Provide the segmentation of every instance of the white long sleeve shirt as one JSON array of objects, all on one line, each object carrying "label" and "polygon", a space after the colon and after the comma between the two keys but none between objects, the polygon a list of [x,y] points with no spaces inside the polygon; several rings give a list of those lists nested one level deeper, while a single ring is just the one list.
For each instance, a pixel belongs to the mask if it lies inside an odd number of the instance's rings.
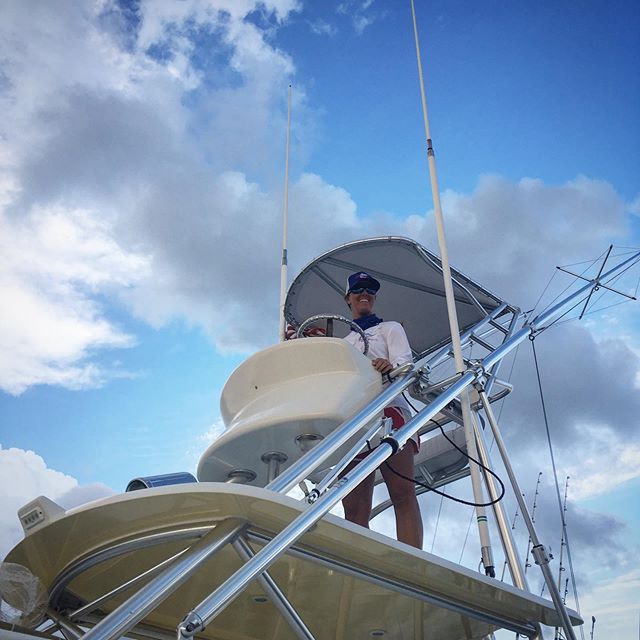
[{"label": "white long sleeve shirt", "polygon": [[[369,342],[369,349],[366,355],[370,359],[383,358],[389,361],[394,368],[408,362],[413,362],[412,352],[404,329],[400,323],[393,321],[381,323],[366,330],[365,334]],[[364,351],[364,342],[359,334],[353,331],[343,338],[362,352]],[[410,406],[401,394],[388,405],[400,408],[409,416],[411,415]]]}]

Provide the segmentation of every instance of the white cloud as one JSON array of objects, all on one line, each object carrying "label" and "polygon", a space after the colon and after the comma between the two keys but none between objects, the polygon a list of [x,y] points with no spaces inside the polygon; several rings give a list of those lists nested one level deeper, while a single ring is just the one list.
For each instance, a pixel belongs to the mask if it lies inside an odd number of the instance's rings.
[{"label": "white cloud", "polygon": [[581,602],[583,610],[590,612],[585,624],[585,631],[590,632],[592,623],[589,615],[594,615],[596,619],[594,638],[604,634],[613,638],[635,638],[638,631],[638,593],[640,593],[640,570],[635,569],[623,574],[599,581],[596,587],[584,594]]},{"label": "white cloud", "polygon": [[222,418],[217,418],[205,431],[197,436],[194,440],[190,442],[186,453],[185,458],[189,467],[189,471],[195,475],[198,462],[206,449],[224,432],[225,428]]},{"label": "white cloud", "polygon": [[[499,176],[490,175],[481,177],[475,190],[470,195],[446,190],[442,198],[451,261],[454,265],[511,302],[526,307],[534,302],[558,264],[566,264],[597,257],[606,249],[609,242],[619,243],[629,232],[624,202],[609,183],[581,176],[562,185],[547,185],[538,179],[525,178],[513,183]],[[406,220],[407,231],[430,247],[436,247],[435,231],[430,217],[414,216]]]},{"label": "white cloud", "polygon": [[[561,475],[567,475],[574,479],[571,483],[571,492],[573,499],[580,500],[594,497],[608,493],[614,488],[640,476],[640,444],[628,440],[624,440],[602,425],[597,427],[583,426],[583,440],[580,445],[580,462],[566,464]],[[615,464],[611,465],[605,462],[615,460]]]},{"label": "white cloud", "polygon": [[[167,245],[175,243],[187,221],[186,243],[197,233],[192,215],[211,215],[199,206],[215,204],[202,187],[210,180],[234,190],[231,178],[217,177],[202,156],[208,152],[204,144],[196,149],[190,131],[207,129],[206,139],[215,140],[214,157],[226,148],[226,159],[214,159],[212,166],[261,163],[259,149],[269,158],[276,139],[269,125],[281,111],[279,87],[294,70],[289,58],[266,42],[265,33],[244,18],[257,9],[280,24],[299,5],[293,0],[222,2],[147,3],[141,6],[138,24],[115,3],[66,5],[69,12],[52,11],[47,2],[28,6],[12,5],[3,16],[0,52],[4,64],[0,101],[4,111],[0,165],[2,245],[2,346],[6,355],[0,374],[0,388],[17,395],[33,384],[55,384],[73,388],[97,386],[120,371],[107,371],[93,359],[96,349],[130,346],[135,339],[109,321],[105,300],[130,299],[134,311],[144,307],[146,295],[160,293],[160,300],[141,316],[157,325],[178,314],[208,325],[206,295],[189,295],[171,259],[167,267],[159,230],[157,205],[166,212]],[[237,75],[199,97],[196,90],[206,78],[198,71],[198,26],[217,34],[226,67]],[[166,46],[171,53],[166,60],[148,56],[150,45]],[[295,100],[303,113],[304,93],[301,87]],[[236,186],[253,188],[240,173]],[[129,289],[146,279],[133,298]],[[198,108],[184,107],[188,96]]]},{"label": "white cloud", "polygon": [[[25,47],[6,50],[10,91],[3,94],[9,123],[25,125],[7,129],[5,217],[9,230],[25,229],[34,235],[37,250],[56,224],[71,227],[73,233],[59,232],[55,262],[33,259],[33,251],[11,253],[8,271],[21,273],[9,283],[25,308],[22,317],[49,317],[69,308],[70,318],[60,318],[61,332],[77,340],[53,359],[41,329],[25,327],[26,343],[40,345],[42,360],[23,358],[27,371],[13,373],[12,393],[38,381],[79,387],[98,384],[110,375],[88,357],[98,346],[125,346],[133,339],[110,322],[96,295],[124,302],[136,316],[158,328],[178,316],[204,328],[221,351],[254,349],[276,336],[276,316],[281,200],[279,171],[275,189],[270,160],[281,150],[284,127],[284,89],[294,70],[293,60],[272,45],[267,31],[244,18],[259,5],[248,2],[163,2],[142,4],[136,24],[101,20],[108,7],[117,14],[117,5],[104,4],[96,14],[85,8],[68,21],[55,16],[40,29],[40,19],[27,21],[15,6],[6,25],[20,23],[27,31]],[[528,178],[514,184],[496,176],[483,178],[471,195],[449,192],[443,196],[453,263],[517,303],[526,297],[522,290],[540,291],[551,264],[581,258],[599,248],[600,238],[624,235],[624,205],[609,184],[582,178],[555,188]],[[356,237],[388,233],[412,236],[435,248],[431,214],[399,218],[363,218],[347,191],[310,173],[292,181],[290,193],[290,251],[292,272],[320,251]],[[261,4],[274,29],[298,6],[295,1]],[[219,56],[213,70],[202,70],[201,32]],[[309,116],[303,88],[297,88],[296,120],[308,132]],[[57,71],[40,83],[40,64],[48,48],[52,49],[46,63]],[[369,12],[376,6],[372,3],[354,3],[350,9]],[[168,56],[149,56],[151,46],[165,46]],[[266,318],[260,331],[255,330],[254,317]],[[573,233],[570,247],[563,238],[569,226]],[[131,32],[126,48],[117,36]],[[49,268],[47,287],[38,285]],[[71,65],[71,59],[83,59],[83,65]],[[48,13],[46,4],[34,10]]]},{"label": "white cloud", "polygon": [[337,4],[336,11],[338,14],[350,15],[354,31],[361,36],[365,29],[372,24],[378,19],[384,16],[384,12],[375,12],[374,5],[375,0],[346,0]]},{"label": "white cloud", "polygon": [[51,206],[51,209],[37,208],[26,219],[12,219],[0,213],[0,287],[3,311],[0,317],[0,348],[4,355],[0,367],[0,388],[10,393],[19,394],[32,384],[45,383],[77,388],[99,385],[105,374],[104,370],[87,358],[94,349],[131,346],[133,339],[106,319],[91,294],[107,293],[129,286],[148,270],[146,258],[122,250],[109,235],[109,231],[88,211],[71,211]]},{"label": "white cloud", "polygon": [[19,508],[38,496],[43,495],[57,502],[66,509],[114,493],[108,487],[98,484],[80,486],[75,478],[58,471],[48,468],[43,458],[34,452],[15,448],[3,449],[0,444],[0,559],[4,557],[9,550],[23,538],[22,529],[16,514]]},{"label": "white cloud", "polygon": [[206,447],[207,447],[215,440],[224,432],[225,428],[224,424],[221,418],[212,423],[209,427],[205,433],[201,434],[198,438],[198,442]]},{"label": "white cloud", "polygon": [[327,36],[331,37],[336,35],[337,31],[337,27],[336,26],[321,19],[316,19],[316,20],[308,22],[311,31],[317,35],[323,36]]}]

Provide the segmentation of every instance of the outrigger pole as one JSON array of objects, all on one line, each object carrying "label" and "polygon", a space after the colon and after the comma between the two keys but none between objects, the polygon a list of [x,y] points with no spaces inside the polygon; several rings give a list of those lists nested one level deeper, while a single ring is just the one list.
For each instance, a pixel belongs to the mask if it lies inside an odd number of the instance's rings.
[{"label": "outrigger pole", "polygon": [[284,310],[287,290],[287,269],[288,265],[287,248],[288,220],[288,191],[290,140],[291,118],[291,84],[288,85],[288,98],[287,103],[288,107],[286,141],[285,162],[284,192],[283,201],[283,231],[282,248],[281,269],[280,290],[279,313],[279,335],[280,341],[284,341],[286,330],[286,323]]},{"label": "outrigger pole", "polygon": [[[444,284],[445,294],[452,344],[452,349],[457,373],[462,375],[466,369],[462,353],[460,334],[447,247],[434,152],[429,124],[423,74],[414,0],[411,0],[411,7],[424,123],[427,147],[427,155],[436,226]],[[480,536],[482,560],[486,575],[495,577],[495,571],[485,506],[481,506],[484,502],[480,471],[476,464],[470,464],[470,474],[476,507],[476,517]],[[470,458],[477,460],[476,431],[477,425],[472,417],[468,389],[464,389],[460,396],[466,446]]]}]

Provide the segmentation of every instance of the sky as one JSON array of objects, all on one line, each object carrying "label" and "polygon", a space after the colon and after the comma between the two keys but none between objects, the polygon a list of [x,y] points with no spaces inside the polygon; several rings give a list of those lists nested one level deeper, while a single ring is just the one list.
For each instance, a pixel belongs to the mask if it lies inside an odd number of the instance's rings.
[{"label": "sky", "polygon": [[[15,510],[41,493],[68,507],[121,491],[134,476],[194,470],[200,455],[222,428],[218,399],[226,378],[249,354],[276,342],[288,84],[292,84],[289,280],[316,255],[349,240],[389,234],[411,237],[437,253],[409,2],[373,0],[198,0],[23,2],[3,2],[0,23],[0,502],[0,558],[22,537]],[[613,243],[616,257],[640,245],[640,44],[637,37],[640,9],[638,2],[416,2],[430,117],[452,264],[513,304],[531,310],[551,279],[540,309],[572,281],[554,270],[558,264],[597,270],[597,259]],[[559,323],[536,340],[560,485],[569,476],[567,519],[582,613],[597,618],[594,637],[634,638],[638,627],[640,573],[635,562],[640,538],[640,329],[636,304],[608,294],[580,321]],[[529,504],[542,471],[536,519],[542,538],[558,555],[562,533],[529,343],[504,364],[516,389],[499,410],[505,438]],[[425,549],[476,568],[478,548],[473,529],[465,543],[470,510],[445,500],[438,519],[439,498],[424,495]],[[616,286],[633,295],[640,274],[629,272]],[[513,529],[524,557],[527,541],[520,516]],[[383,513],[372,526],[392,533],[392,517]],[[534,568],[528,570],[534,591],[542,588]],[[450,491],[463,497],[469,488],[458,482]],[[514,515],[515,501],[507,497],[506,512]]]}]

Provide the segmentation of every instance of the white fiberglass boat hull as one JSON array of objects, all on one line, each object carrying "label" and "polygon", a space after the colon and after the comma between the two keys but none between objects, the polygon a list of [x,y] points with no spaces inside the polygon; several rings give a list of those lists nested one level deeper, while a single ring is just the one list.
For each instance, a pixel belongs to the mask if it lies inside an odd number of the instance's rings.
[{"label": "white fiberglass boat hull", "polygon": [[[518,624],[559,624],[559,618],[550,602],[332,516],[326,516],[268,570],[317,640],[377,637],[371,632],[384,631],[380,637],[408,640],[427,638],[450,640],[480,638],[500,626],[478,618],[502,618]],[[27,566],[51,593],[53,606],[60,608],[73,595],[83,602],[91,601],[190,545],[195,538],[182,537],[116,554],[92,565],[91,559],[122,543],[165,532],[210,527],[231,516],[249,521],[248,539],[255,550],[279,532],[305,508],[305,504],[265,489],[232,484],[202,483],[144,490],[112,497],[72,510],[33,531],[11,551],[6,560]],[[261,602],[262,588],[255,581],[197,636],[218,640],[283,640],[296,637],[271,602]],[[144,619],[144,624],[172,635],[183,616],[239,568],[242,562],[229,545],[204,564],[196,574]],[[126,600],[133,590],[113,598],[99,608],[101,617]],[[480,615],[465,615],[447,608],[446,603],[464,606]],[[574,625],[582,622],[575,612],[570,612]],[[394,584],[384,587],[379,578]],[[63,575],[71,578],[64,584]]]}]

